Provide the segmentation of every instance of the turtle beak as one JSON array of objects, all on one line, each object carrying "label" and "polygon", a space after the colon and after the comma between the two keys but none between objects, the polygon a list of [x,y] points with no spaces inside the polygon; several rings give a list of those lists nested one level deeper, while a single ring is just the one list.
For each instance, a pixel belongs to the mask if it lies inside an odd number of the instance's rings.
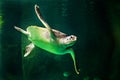
[{"label": "turtle beak", "polygon": [[73,35],[70,36],[72,37],[70,37],[72,41],[76,41],[77,39],[77,37]]}]

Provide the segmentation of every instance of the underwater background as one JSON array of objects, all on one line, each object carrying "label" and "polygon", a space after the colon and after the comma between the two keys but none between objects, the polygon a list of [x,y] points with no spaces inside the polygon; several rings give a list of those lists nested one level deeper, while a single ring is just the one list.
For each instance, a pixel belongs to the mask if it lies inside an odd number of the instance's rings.
[{"label": "underwater background", "polygon": [[[120,1],[116,0],[0,0],[0,80],[120,80]],[[25,46],[26,46],[31,42],[29,41],[28,41],[27,37],[19,32],[17,32],[14,28],[15,25],[24,29],[24,30],[29,26],[33,25],[42,26],[44,27],[37,17],[34,10],[34,5],[36,4],[40,6],[40,8],[41,12],[44,18],[52,28],[56,29],[69,35],[73,34],[77,36],[78,38],[77,42],[76,43],[73,47],[76,56],[77,66],[80,70],[80,74],[78,76],[75,72],[74,69],[73,62],[70,55],[68,54],[60,56],[58,55],[54,55],[37,47],[33,50],[29,56],[24,58],[23,56],[25,51]]]}]

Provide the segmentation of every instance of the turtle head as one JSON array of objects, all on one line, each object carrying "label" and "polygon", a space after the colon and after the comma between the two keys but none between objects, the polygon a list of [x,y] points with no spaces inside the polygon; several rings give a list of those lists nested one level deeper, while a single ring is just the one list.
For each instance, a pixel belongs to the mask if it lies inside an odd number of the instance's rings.
[{"label": "turtle head", "polygon": [[77,37],[73,35],[69,35],[71,36],[68,36],[63,39],[63,43],[67,45],[67,47],[74,45],[77,39]]}]

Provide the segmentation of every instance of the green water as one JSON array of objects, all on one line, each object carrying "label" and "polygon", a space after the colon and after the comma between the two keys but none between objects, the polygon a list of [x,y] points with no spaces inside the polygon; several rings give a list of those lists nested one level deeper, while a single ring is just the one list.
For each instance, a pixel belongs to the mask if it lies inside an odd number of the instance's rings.
[{"label": "green water", "polygon": [[[0,0],[0,80],[120,80],[119,74],[120,74],[120,38],[120,2],[116,0],[61,0]],[[34,5],[37,4],[40,6],[40,10],[44,19],[48,22],[51,27],[55,29],[63,32],[69,35],[73,34],[77,36],[77,41],[73,48],[75,52],[76,58],[77,67],[81,70],[79,75],[75,74],[73,62],[70,55],[65,54],[67,55],[60,56],[51,54],[48,52],[37,47],[35,47],[29,56],[25,58],[23,56],[25,52],[25,48],[30,42],[25,35],[22,34],[16,31],[14,28],[15,25],[24,29],[24,30],[29,26],[34,25],[38,26],[42,26],[44,27],[42,23],[40,22],[35,14],[34,9]]]}]

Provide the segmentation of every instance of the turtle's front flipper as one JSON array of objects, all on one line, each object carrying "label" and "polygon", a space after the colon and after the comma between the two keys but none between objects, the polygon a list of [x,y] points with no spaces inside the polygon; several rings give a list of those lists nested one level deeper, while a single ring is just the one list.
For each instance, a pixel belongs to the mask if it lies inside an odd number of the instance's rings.
[{"label": "turtle's front flipper", "polygon": [[78,71],[76,64],[75,55],[73,49],[68,49],[67,52],[68,54],[69,52],[73,60],[75,72],[78,74],[79,74],[80,68]]},{"label": "turtle's front flipper", "polygon": [[47,24],[47,22],[43,19],[39,9],[39,6],[37,5],[35,5],[35,10],[36,14],[39,19],[43,24],[49,31],[51,35],[51,36],[55,41],[56,38],[53,32],[52,31],[51,27]]},{"label": "turtle's front flipper", "polygon": [[26,35],[28,35],[30,34],[26,31],[18,27],[14,26],[15,29],[20,32]]},{"label": "turtle's front flipper", "polygon": [[50,27],[45,21],[42,17],[42,16],[40,12],[39,7],[38,5],[35,5],[35,10],[36,14],[39,19],[43,24],[46,28],[51,29]]},{"label": "turtle's front flipper", "polygon": [[34,44],[32,43],[30,43],[27,47],[26,45],[26,49],[25,52],[24,57],[27,57],[33,49],[34,48]]}]

